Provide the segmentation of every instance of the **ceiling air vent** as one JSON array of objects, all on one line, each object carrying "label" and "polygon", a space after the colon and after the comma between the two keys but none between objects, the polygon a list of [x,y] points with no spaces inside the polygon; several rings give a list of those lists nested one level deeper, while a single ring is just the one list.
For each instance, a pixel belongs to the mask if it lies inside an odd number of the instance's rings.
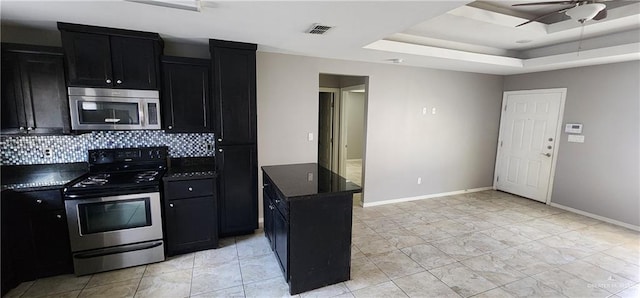
[{"label": "ceiling air vent", "polygon": [[324,34],[333,27],[331,26],[323,25],[315,23],[310,29],[306,31],[306,33],[313,34],[322,35]]}]

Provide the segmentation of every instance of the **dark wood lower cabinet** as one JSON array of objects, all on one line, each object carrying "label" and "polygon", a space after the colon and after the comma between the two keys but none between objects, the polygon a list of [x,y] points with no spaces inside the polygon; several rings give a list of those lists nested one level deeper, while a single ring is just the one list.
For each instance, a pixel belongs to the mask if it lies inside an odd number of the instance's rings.
[{"label": "dark wood lower cabinet", "polygon": [[22,282],[38,278],[64,274],[73,273],[73,269],[67,223],[60,189],[24,192],[6,191],[2,192],[2,295]]},{"label": "dark wood lower cabinet", "polygon": [[220,224],[219,229],[221,236],[227,236],[251,233],[258,228],[257,170],[257,157],[255,145],[237,145],[233,146],[219,146],[216,155],[216,166],[219,177],[218,181],[219,221]]},{"label": "dark wood lower cabinet", "polygon": [[351,236],[352,218],[352,194],[360,191],[359,186],[349,183],[343,178],[315,164],[303,164],[301,165],[273,166],[263,167],[263,187],[265,234],[280,265],[285,278],[289,285],[291,295],[297,294],[351,279],[350,278]]},{"label": "dark wood lower cabinet", "polygon": [[215,183],[214,177],[205,179],[191,179],[176,181],[169,181],[165,180],[164,205],[165,234],[168,256],[218,247],[218,237]]}]

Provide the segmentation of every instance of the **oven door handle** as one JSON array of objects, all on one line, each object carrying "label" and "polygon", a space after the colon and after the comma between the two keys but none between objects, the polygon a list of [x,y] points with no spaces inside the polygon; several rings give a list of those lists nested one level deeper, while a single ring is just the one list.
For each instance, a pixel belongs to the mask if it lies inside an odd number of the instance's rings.
[{"label": "oven door handle", "polygon": [[159,242],[136,244],[128,245],[110,248],[102,249],[98,251],[82,253],[75,254],[73,258],[83,259],[87,259],[96,257],[100,257],[109,255],[122,253],[140,250],[144,250],[153,248],[161,245],[164,243],[161,241],[157,241]]}]

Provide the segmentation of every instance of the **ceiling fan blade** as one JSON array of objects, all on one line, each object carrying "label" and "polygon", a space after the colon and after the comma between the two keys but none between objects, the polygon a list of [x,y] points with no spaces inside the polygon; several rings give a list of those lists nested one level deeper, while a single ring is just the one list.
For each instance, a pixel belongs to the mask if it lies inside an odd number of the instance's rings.
[{"label": "ceiling fan blade", "polygon": [[544,5],[570,5],[575,4],[580,1],[551,1],[547,2],[538,2],[526,3],[514,4],[511,6],[525,6]]},{"label": "ceiling fan blade", "polygon": [[601,20],[607,17],[608,13],[606,8],[602,10],[597,14],[593,18],[593,20]]},{"label": "ceiling fan blade", "polygon": [[565,8],[555,11],[548,13],[530,20],[526,22],[520,24],[515,27],[519,27],[530,23],[544,18],[558,13],[561,13],[570,9],[571,7],[567,8]]}]

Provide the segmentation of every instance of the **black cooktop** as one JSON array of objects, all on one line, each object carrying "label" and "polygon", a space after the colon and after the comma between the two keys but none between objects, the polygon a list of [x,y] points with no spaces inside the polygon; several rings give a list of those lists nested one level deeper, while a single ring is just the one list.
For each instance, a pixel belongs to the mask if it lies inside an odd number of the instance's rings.
[{"label": "black cooktop", "polygon": [[167,147],[147,147],[141,148],[101,149],[88,151],[90,172],[68,183],[64,189],[65,197],[70,198],[104,196],[159,191],[160,182],[166,169]]}]

